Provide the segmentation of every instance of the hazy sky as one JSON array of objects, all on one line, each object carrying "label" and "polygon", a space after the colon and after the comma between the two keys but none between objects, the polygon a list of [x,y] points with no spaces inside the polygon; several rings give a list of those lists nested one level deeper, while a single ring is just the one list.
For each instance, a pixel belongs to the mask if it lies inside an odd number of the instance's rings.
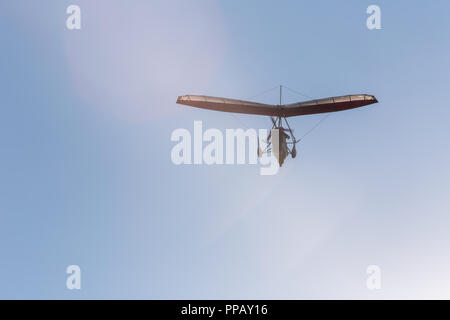
[{"label": "hazy sky", "polygon": [[[450,82],[449,2],[444,0],[424,1],[211,1],[119,1],[105,0],[37,1],[0,1],[1,72],[0,163],[0,298],[267,298],[271,299],[336,298],[450,298],[450,154],[449,150]],[[287,160],[277,176],[260,176],[258,165],[175,166],[170,158],[172,131],[179,128],[193,129],[193,120],[202,120],[204,128],[270,128],[269,118],[207,111],[174,104],[180,94],[202,94],[247,99],[280,83],[316,98],[359,93],[375,94],[380,103],[363,108],[332,114],[298,146],[299,157]],[[66,8],[72,3],[81,7],[82,30],[66,29]],[[66,267],[79,264],[82,274],[82,290],[66,289]],[[381,290],[366,289],[366,267],[377,264],[381,269]],[[372,4],[380,5],[382,30],[368,30],[366,8]],[[290,122],[299,137],[320,119],[321,115],[293,118]],[[253,100],[276,103],[278,98],[276,89]],[[287,92],[284,100],[292,102],[306,98]]]}]

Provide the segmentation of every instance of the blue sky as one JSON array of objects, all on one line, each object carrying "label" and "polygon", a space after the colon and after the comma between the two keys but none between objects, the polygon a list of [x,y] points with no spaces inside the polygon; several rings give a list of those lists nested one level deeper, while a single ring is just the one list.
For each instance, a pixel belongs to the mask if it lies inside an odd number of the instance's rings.
[{"label": "blue sky", "polygon": [[[192,1],[69,1],[2,1],[0,7],[2,116],[0,120],[0,298],[149,298],[276,298],[450,298],[450,281],[448,255],[450,217],[450,156],[448,145],[450,43],[446,39],[450,26],[448,1],[419,2],[399,1]],[[175,105],[178,94],[204,94],[246,99],[280,83],[316,98],[365,92],[376,96],[381,103],[369,107],[333,114],[299,145],[299,158],[288,160],[276,176],[260,176],[258,166],[175,166],[170,159],[170,133],[177,128],[192,129],[194,120],[202,120],[205,128],[270,127],[269,118],[213,112]],[[65,28],[66,9],[71,3],[81,6],[82,30],[72,31]],[[366,266],[379,265],[382,273],[382,290],[371,291],[366,288]],[[66,290],[67,265],[78,264],[82,271],[82,290]],[[381,6],[382,30],[366,29],[366,8],[373,3]],[[304,133],[320,119],[321,115],[291,119],[295,132]],[[277,103],[276,90],[254,100]],[[306,98],[286,93],[285,101],[302,100]]]}]

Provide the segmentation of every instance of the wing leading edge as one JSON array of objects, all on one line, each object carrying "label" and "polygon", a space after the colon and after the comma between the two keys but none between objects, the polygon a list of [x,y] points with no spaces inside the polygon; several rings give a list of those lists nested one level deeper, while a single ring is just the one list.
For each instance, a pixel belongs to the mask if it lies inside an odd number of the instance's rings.
[{"label": "wing leading edge", "polygon": [[283,117],[287,117],[323,113],[333,112],[356,108],[372,104],[379,102],[374,96],[365,94],[350,95],[320,99],[284,105],[273,105],[233,99],[195,95],[178,96],[177,103],[194,107],[218,111],[226,112],[250,114]]}]

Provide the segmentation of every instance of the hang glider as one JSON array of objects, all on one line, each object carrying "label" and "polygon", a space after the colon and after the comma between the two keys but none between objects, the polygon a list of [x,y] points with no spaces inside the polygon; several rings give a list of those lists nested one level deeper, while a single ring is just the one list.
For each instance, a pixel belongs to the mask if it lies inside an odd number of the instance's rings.
[{"label": "hang glider", "polygon": [[271,116],[287,118],[288,117],[315,114],[341,111],[361,107],[379,102],[374,96],[365,94],[358,95],[350,95],[340,96],[282,105],[275,105],[232,99],[216,97],[196,95],[186,95],[177,97],[177,103],[194,107],[218,111],[236,113],[250,114]]},{"label": "hang glider", "polygon": [[[289,104],[282,104],[282,86],[280,86],[280,105],[266,104],[248,101],[199,95],[186,95],[178,97],[177,102],[179,104],[205,109],[226,112],[270,116],[273,125],[271,132],[267,138],[267,146],[265,150],[261,150],[258,145],[258,154],[273,152],[281,167],[289,153],[294,159],[297,153],[296,149],[296,145],[300,140],[295,138],[286,117],[326,113],[341,111],[378,103],[374,95],[362,94],[339,96]],[[272,131],[276,131],[276,138],[273,142]],[[284,128],[282,122],[283,118],[288,128]]]}]

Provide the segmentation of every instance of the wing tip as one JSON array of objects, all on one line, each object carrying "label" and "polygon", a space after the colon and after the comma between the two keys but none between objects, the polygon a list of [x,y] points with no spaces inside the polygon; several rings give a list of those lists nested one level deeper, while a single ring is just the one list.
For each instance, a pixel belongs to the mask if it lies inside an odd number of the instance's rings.
[{"label": "wing tip", "polygon": [[183,96],[178,96],[177,99],[176,103],[178,104],[182,104],[183,98],[184,96],[185,98],[184,94]]}]

